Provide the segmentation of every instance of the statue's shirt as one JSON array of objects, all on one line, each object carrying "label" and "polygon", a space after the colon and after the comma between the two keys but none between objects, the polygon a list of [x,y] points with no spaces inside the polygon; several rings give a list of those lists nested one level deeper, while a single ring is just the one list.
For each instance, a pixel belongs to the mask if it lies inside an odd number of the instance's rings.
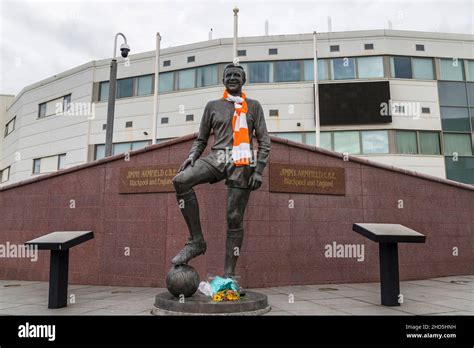
[{"label": "statue's shirt", "polygon": [[[233,145],[233,135],[232,120],[234,113],[234,104],[224,98],[208,102],[205,108],[203,116],[201,120],[198,137],[193,144],[190,154],[196,158],[200,157],[206,146],[212,130],[214,134],[215,141],[211,149],[211,154],[201,159],[220,172],[224,171],[229,162]],[[265,121],[263,110],[259,102],[253,99],[245,98],[248,106],[248,111],[246,115],[252,153],[253,156],[253,146],[252,141],[254,137],[258,140],[258,145],[257,158],[252,159],[257,170],[261,173],[267,164],[270,148],[270,140]]]}]

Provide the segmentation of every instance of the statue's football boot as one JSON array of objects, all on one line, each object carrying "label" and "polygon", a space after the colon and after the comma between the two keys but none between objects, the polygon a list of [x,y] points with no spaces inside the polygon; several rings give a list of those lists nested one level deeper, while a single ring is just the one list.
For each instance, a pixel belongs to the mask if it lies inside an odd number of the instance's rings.
[{"label": "statue's football boot", "polygon": [[187,264],[190,260],[206,252],[206,242],[202,239],[196,241],[190,238],[189,240],[182,249],[170,262],[174,265]]}]

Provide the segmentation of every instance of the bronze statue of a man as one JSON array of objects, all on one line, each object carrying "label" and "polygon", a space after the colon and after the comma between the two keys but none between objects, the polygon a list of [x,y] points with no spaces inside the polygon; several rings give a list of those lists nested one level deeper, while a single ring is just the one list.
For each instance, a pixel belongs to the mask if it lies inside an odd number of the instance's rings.
[{"label": "bronze statue of a man", "polygon": [[[189,156],[182,164],[173,180],[178,202],[190,233],[189,240],[184,247],[172,260],[172,264],[176,265],[185,264],[190,260],[206,251],[206,243],[203,237],[199,213],[199,206],[193,187],[203,183],[214,183],[225,179],[228,187],[227,208],[227,233],[224,270],[224,277],[234,277],[236,264],[244,236],[243,223],[244,214],[251,191],[259,188],[262,184],[262,173],[267,163],[270,150],[270,143],[262,107],[258,101],[246,98],[242,88],[246,81],[246,75],[244,69],[238,65],[230,64],[225,67],[223,81],[226,89],[222,98],[207,103],[200,125],[199,134],[192,147]],[[207,145],[212,130],[216,139],[211,149],[211,154],[205,157],[200,157]],[[252,143],[254,135],[258,142],[258,151],[255,159]]]}]

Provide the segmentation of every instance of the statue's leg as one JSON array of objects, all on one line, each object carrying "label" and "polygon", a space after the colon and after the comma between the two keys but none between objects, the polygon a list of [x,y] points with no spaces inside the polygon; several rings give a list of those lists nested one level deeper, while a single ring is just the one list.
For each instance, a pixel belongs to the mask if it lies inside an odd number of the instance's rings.
[{"label": "statue's leg", "polygon": [[201,254],[204,254],[206,250],[206,243],[203,237],[199,213],[199,205],[193,187],[197,185],[215,180],[215,174],[204,164],[198,160],[193,167],[190,166],[173,178],[173,184],[176,191],[177,201],[188,228],[190,236],[188,241],[183,249],[173,258],[171,262],[176,265],[181,264],[185,264],[191,259]]},{"label": "statue's leg", "polygon": [[238,257],[240,253],[244,235],[243,220],[245,211],[251,191],[250,189],[235,188],[228,186],[227,213],[227,221],[228,225],[225,254],[224,277],[235,277],[235,269]]}]

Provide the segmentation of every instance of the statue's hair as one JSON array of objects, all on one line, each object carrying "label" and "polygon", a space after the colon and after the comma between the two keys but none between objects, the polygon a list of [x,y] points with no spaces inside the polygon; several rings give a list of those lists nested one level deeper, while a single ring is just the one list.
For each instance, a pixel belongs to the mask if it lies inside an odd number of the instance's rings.
[{"label": "statue's hair", "polygon": [[226,72],[227,70],[231,68],[235,68],[240,69],[242,70],[243,76],[244,81],[246,81],[246,73],[244,69],[241,65],[233,64],[235,63],[230,63],[225,66],[223,74],[225,78]]}]

